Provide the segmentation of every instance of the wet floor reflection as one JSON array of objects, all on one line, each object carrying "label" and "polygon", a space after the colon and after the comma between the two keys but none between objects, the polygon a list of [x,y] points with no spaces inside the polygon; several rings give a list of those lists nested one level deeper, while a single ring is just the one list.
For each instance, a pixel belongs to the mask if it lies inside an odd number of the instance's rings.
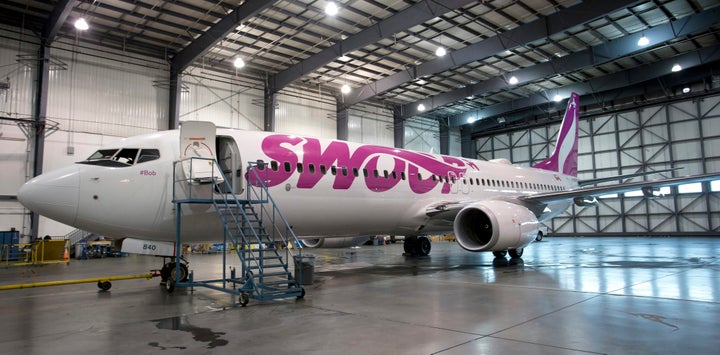
[{"label": "wet floor reflection", "polygon": [[[434,243],[431,255],[424,257],[401,257],[402,245],[386,246],[367,246],[360,249],[339,251],[330,249],[318,249],[311,251],[317,255],[318,271],[418,276],[472,270],[462,276],[480,282],[497,282],[589,292],[704,301],[720,302],[720,278],[716,277],[720,267],[717,253],[720,248],[720,240],[709,238],[606,238],[548,238],[527,248],[522,258],[511,259],[495,258],[489,253],[472,253],[462,250],[456,243],[444,242]],[[522,278],[516,277],[519,271],[524,272]]]}]

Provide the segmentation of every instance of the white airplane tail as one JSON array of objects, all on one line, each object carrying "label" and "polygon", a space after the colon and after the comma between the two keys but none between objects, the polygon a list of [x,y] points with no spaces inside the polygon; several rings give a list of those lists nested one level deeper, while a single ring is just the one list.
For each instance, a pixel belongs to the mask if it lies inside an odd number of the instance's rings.
[{"label": "white airplane tail", "polygon": [[552,154],[548,158],[532,167],[535,168],[557,172],[570,176],[577,177],[578,158],[578,128],[579,106],[579,97],[577,93],[572,93],[563,119],[555,148]]}]

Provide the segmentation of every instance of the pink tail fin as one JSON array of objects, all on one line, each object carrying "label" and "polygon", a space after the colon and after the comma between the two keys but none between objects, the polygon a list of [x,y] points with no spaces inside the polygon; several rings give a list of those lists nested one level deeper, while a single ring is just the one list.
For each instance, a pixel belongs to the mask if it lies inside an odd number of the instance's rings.
[{"label": "pink tail fin", "polygon": [[578,160],[578,128],[579,106],[579,97],[576,93],[572,93],[568,102],[568,106],[563,119],[555,148],[551,156],[539,163],[533,166],[535,168],[558,172],[566,175],[577,176]]}]

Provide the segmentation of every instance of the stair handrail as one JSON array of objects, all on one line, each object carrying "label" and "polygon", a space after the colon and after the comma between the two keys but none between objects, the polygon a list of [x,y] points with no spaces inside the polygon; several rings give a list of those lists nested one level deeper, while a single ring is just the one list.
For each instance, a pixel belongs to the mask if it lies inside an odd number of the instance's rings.
[{"label": "stair handrail", "polygon": [[[298,255],[301,255],[303,247],[287,220],[270,194],[266,181],[268,181],[268,164],[263,162],[249,162],[246,176],[247,186],[246,193],[248,200],[252,200],[253,196],[260,200],[267,199],[272,206],[272,213],[266,209],[268,207],[261,203],[261,208],[264,213],[272,217],[273,231],[277,229],[275,226],[275,216],[277,215],[285,228],[288,237],[280,233],[281,240],[287,245],[290,241],[298,250]],[[259,173],[264,170],[265,172],[265,178],[261,177]],[[255,191],[258,187],[260,192]]]}]

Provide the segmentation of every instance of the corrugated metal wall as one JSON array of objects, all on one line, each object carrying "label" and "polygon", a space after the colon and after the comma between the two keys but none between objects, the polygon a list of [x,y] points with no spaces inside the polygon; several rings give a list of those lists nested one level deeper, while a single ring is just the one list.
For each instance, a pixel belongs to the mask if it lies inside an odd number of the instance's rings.
[{"label": "corrugated metal wall", "polygon": [[[658,105],[580,120],[580,148],[579,179],[587,179],[613,176],[647,170],[657,170],[674,167],[683,167],[675,176],[716,172],[720,171],[720,95]],[[602,198],[598,207],[584,208],[574,207],[565,214],[554,219],[549,226],[554,233],[572,235],[606,235],[610,233],[626,235],[698,233],[720,235],[720,183],[713,192],[706,182],[698,192],[679,193],[677,188],[672,188],[668,196],[651,199],[625,194]],[[554,125],[482,138],[476,141],[477,157],[483,159],[506,158],[516,163],[527,166],[538,162],[548,156],[554,146],[559,125]],[[665,175],[650,175],[647,180],[671,176]]]},{"label": "corrugated metal wall", "polygon": [[419,117],[415,117],[404,121],[404,148],[408,149],[436,154],[440,154],[440,138],[439,125],[437,120]]},{"label": "corrugated metal wall", "polygon": [[337,107],[336,98],[328,92],[324,92],[317,90],[304,90],[290,87],[282,90],[277,96],[277,101],[275,129],[276,132],[323,138],[328,138],[333,139],[337,137],[337,116],[336,111]]},{"label": "corrugated metal wall", "polygon": [[375,106],[360,104],[358,104],[349,109],[348,130],[348,141],[355,142],[394,147],[393,118],[392,110]]},{"label": "corrugated metal wall", "polygon": [[206,73],[202,73],[196,69],[192,69],[183,76],[183,88],[181,96],[180,121],[193,120],[209,121],[214,123],[218,126],[250,130],[263,130],[263,83],[240,80],[236,77],[228,77],[212,76]]},{"label": "corrugated metal wall", "polygon": [[97,51],[90,48],[59,43],[53,46],[52,57],[55,65],[51,65],[47,112],[48,118],[59,122],[63,130],[92,133],[115,136],[129,136],[166,129],[168,120],[168,86],[158,85],[168,78],[166,65],[150,58],[134,57]]}]

